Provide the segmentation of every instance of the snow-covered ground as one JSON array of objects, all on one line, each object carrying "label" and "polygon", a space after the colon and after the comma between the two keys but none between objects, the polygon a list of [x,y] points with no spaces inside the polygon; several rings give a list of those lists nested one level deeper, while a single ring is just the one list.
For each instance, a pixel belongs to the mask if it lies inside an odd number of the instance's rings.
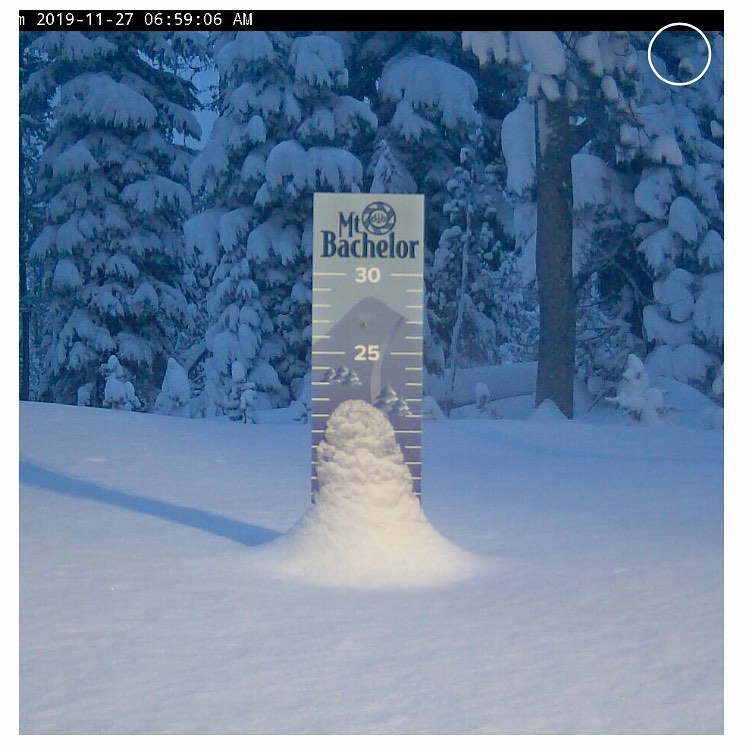
[{"label": "snow-covered ground", "polygon": [[449,541],[483,559],[480,571],[467,580],[432,587],[366,588],[325,586],[275,575],[258,550],[294,525],[309,507],[309,434],[306,425],[244,425],[42,404],[21,404],[20,605],[20,730],[24,733],[714,733],[722,732],[723,678],[722,514],[723,432],[712,430],[561,421],[538,414],[526,420],[442,420],[425,423],[423,509],[432,526]]}]

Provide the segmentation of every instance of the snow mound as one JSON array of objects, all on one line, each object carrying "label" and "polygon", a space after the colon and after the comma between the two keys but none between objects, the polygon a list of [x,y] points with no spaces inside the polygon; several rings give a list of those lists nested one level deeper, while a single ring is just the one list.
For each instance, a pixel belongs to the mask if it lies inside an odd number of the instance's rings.
[{"label": "snow mound", "polygon": [[527,419],[530,421],[545,424],[561,422],[567,422],[568,420],[555,403],[550,399],[545,399],[542,403],[537,406]]},{"label": "snow mound", "polygon": [[440,536],[428,522],[412,489],[412,478],[397,443],[391,424],[377,409],[361,400],[348,400],[337,407],[329,419],[324,439],[317,448],[319,489],[313,505],[300,522],[285,535],[257,552],[280,575],[320,584],[362,587],[438,585],[466,578],[478,570],[478,560]]}]

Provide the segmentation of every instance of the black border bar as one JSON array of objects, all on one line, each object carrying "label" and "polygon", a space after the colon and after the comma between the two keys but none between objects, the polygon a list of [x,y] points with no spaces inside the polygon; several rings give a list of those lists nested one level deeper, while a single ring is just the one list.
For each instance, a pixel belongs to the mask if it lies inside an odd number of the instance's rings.
[{"label": "black border bar", "polygon": [[[655,31],[670,23],[688,23],[704,31],[724,31],[724,10],[554,10],[504,11],[499,7],[493,12],[472,10],[462,11],[365,11],[225,10],[91,10],[19,10],[19,31],[273,31],[454,31],[458,30],[551,31]],[[246,23],[251,13],[252,23]]]}]

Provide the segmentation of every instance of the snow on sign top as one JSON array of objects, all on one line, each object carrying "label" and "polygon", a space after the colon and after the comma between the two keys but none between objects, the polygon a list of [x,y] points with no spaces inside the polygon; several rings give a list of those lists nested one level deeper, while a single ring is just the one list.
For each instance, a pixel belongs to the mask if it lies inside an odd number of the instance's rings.
[{"label": "snow on sign top", "polygon": [[421,447],[424,221],[424,198],[420,195],[316,193],[314,201],[312,344],[312,502],[318,492],[317,451],[332,412],[340,403],[353,399],[365,401],[380,410],[390,421],[405,462],[411,473],[415,495],[421,496]]}]

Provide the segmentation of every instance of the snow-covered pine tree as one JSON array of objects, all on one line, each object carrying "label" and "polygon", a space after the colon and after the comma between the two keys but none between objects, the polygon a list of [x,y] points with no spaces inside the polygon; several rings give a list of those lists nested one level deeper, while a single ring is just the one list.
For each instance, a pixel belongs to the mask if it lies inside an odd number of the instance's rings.
[{"label": "snow-covered pine tree", "polygon": [[[44,226],[45,207],[36,190],[40,157],[48,134],[50,101],[43,97],[38,97],[21,109],[19,123],[19,394],[21,400],[34,399],[37,390],[36,386],[40,376],[38,362],[39,312],[43,307],[37,280],[38,270],[30,261],[28,256],[31,244]],[[29,81],[44,64],[43,57],[33,45],[40,36],[42,32],[27,32],[19,35],[19,85],[22,92]]]},{"label": "snow-covered pine tree", "polygon": [[186,417],[190,417],[190,402],[192,394],[190,381],[187,371],[175,358],[169,358],[161,389],[154,406],[154,413]]},{"label": "snow-covered pine tree", "polygon": [[[263,178],[268,130],[278,132],[296,119],[296,103],[287,95],[289,72],[284,63],[290,42],[287,34],[216,34],[211,37],[211,53],[219,75],[217,106],[218,114],[210,138],[190,168],[190,187],[202,210],[187,221],[185,227],[186,240],[212,275],[207,297],[208,326],[205,337],[208,356],[201,364],[202,375],[198,384],[201,391],[199,413],[210,417],[225,413],[235,418],[240,418],[233,392],[240,366],[244,375],[254,367],[262,338],[274,328],[262,299],[247,257],[247,238],[253,218],[253,200]],[[274,384],[267,399],[269,406]]]},{"label": "snow-covered pine tree", "polygon": [[[269,154],[266,164],[265,180],[256,197],[256,205],[267,219],[253,231],[248,241],[248,253],[258,262],[271,261],[281,281],[275,291],[274,319],[279,349],[284,351],[273,363],[283,384],[288,385],[294,398],[302,397],[305,376],[310,367],[312,248],[312,196],[314,192],[359,192],[364,186],[362,165],[356,155],[377,125],[377,120],[368,103],[348,95],[348,72],[346,60],[346,35],[313,34],[297,36],[291,44],[289,59],[293,71],[294,93],[300,107],[301,119],[292,139],[277,144]],[[276,237],[298,237],[294,256],[275,252]]]},{"label": "snow-covered pine tree", "polygon": [[626,366],[629,352],[642,352],[640,313],[648,292],[648,283],[638,259],[633,234],[636,212],[632,194],[637,167],[636,152],[621,141],[620,133],[633,131],[637,123],[636,104],[641,71],[638,65],[632,35],[618,32],[594,32],[573,34],[569,41],[575,64],[569,67],[568,80],[577,93],[576,113],[583,121],[571,161],[573,196],[573,265],[576,288],[576,374],[585,383],[594,399],[599,399],[614,388]]},{"label": "snow-covered pine tree", "polygon": [[[539,334],[538,299],[533,283],[535,267],[533,255],[528,254],[529,239],[536,230],[535,203],[528,187],[519,187],[520,194],[509,190],[507,178],[511,171],[506,156],[517,152],[508,149],[508,128],[520,99],[526,92],[526,71],[514,64],[509,64],[508,54],[516,61],[515,51],[499,46],[495,49],[485,45],[486,34],[465,31],[462,35],[462,55],[456,62],[475,79],[479,95],[477,106],[481,119],[483,176],[478,182],[479,192],[487,208],[483,209],[486,219],[475,245],[486,287],[490,292],[492,301],[483,305],[495,322],[497,347],[490,362],[514,362],[534,360]],[[534,122],[524,122],[522,128],[512,133],[512,139],[518,139],[527,145],[531,160],[527,166],[533,165]],[[524,155],[522,147],[517,153]]]},{"label": "snow-covered pine tree", "polygon": [[[646,51],[653,34],[629,33],[627,48],[619,35],[598,33],[579,36],[574,49],[579,60],[578,73],[590,94],[599,79],[599,103],[591,118],[598,132],[572,160],[576,227],[581,265],[577,273],[579,302],[577,354],[578,370],[596,396],[612,390],[618,373],[625,368],[627,352],[639,352],[652,376],[663,375],[694,383],[709,395],[723,352],[723,257],[722,135],[723,53],[721,37],[714,35],[715,57],[708,75],[698,83],[685,87],[670,87],[655,76],[649,66]],[[705,43],[693,32],[660,35],[654,47],[654,61],[666,76],[670,66],[686,80],[699,71],[706,59]],[[676,328],[661,323],[689,323],[691,342],[672,340]],[[702,300],[696,320],[687,321],[688,296]],[[708,223],[702,235],[693,205]],[[694,221],[697,238],[686,240],[675,227],[681,227],[692,238]],[[615,61],[623,60],[621,72]],[[705,238],[704,252],[698,251]]]},{"label": "snow-covered pine tree", "polygon": [[312,194],[316,191],[356,192],[362,188],[362,165],[349,149],[377,122],[367,103],[344,94],[349,82],[344,47],[332,34],[259,33],[216,36],[213,52],[220,77],[219,114],[210,141],[190,171],[193,192],[206,191],[210,197],[205,211],[192,219],[186,227],[189,242],[205,253],[216,253],[218,262],[208,300],[210,323],[205,341],[210,355],[205,362],[204,414],[214,409],[239,420],[247,415],[241,408],[239,372],[254,392],[252,410],[281,406],[303,396],[304,378],[309,368],[310,340]]},{"label": "snow-covered pine tree", "polygon": [[383,71],[384,62],[405,53],[429,55],[434,52],[430,43],[430,35],[426,33],[402,32],[355,32],[352,37],[353,70],[351,76],[352,91],[371,102],[378,119],[378,130],[371,142],[363,148],[362,157],[367,166],[367,180],[371,192],[382,193],[418,193],[418,186],[410,170],[410,154],[408,148],[404,151],[398,138],[392,138],[387,126],[393,116],[394,108],[393,102],[383,97],[381,76]]},{"label": "snow-covered pine tree", "polygon": [[[635,229],[639,254],[653,286],[653,300],[643,308],[643,332],[648,344],[645,365],[653,379],[660,376],[692,384],[722,404],[723,317],[723,35],[709,34],[713,57],[710,68],[698,82],[687,86],[670,86],[656,78],[648,67],[646,49],[650,36],[639,37],[639,61],[644,71],[638,111],[640,128],[622,133],[623,139],[639,149],[642,167],[633,196],[639,212]],[[661,34],[653,47],[653,62],[662,75],[678,81],[690,79],[699,73],[708,57],[705,42],[695,33]]]},{"label": "snow-covered pine tree", "polygon": [[[372,192],[419,192],[425,195],[426,216],[425,239],[425,362],[430,371],[444,373],[456,316],[455,302],[460,280],[445,270],[442,281],[433,275],[443,273],[446,264],[434,266],[433,257],[442,233],[451,227],[442,209],[449,197],[446,187],[460,161],[460,151],[482,122],[476,108],[478,90],[472,76],[451,62],[461,54],[459,33],[441,34],[422,33],[401,35],[399,47],[388,46],[391,55],[376,76],[377,86],[375,97],[381,126],[375,137],[375,148],[368,167]],[[367,60],[372,48],[386,44],[380,35],[373,35],[359,54]],[[452,312],[439,307],[449,296]]]},{"label": "snow-covered pine tree", "polygon": [[[42,397],[52,401],[100,406],[120,403],[108,396],[107,383],[131,384],[133,393],[127,400],[131,407],[149,408],[157,393],[170,355],[174,353],[180,337],[192,325],[193,311],[187,296],[189,269],[180,223],[192,208],[186,184],[191,151],[176,141],[201,133],[192,111],[196,101],[193,86],[170,69],[180,66],[170,33],[111,33],[49,32],[32,45],[45,59],[45,65],[28,81],[22,94],[24,102],[57,97],[50,137],[40,163],[39,192],[48,201],[46,225],[31,249],[31,256],[40,262],[48,301],[44,344],[48,379]],[[131,394],[124,384],[119,390]]]},{"label": "snow-covered pine tree", "polygon": [[535,326],[535,311],[523,289],[510,239],[506,234],[501,220],[504,198],[499,165],[484,166],[486,156],[481,130],[476,130],[460,153],[461,166],[456,168],[446,187],[450,197],[443,207],[451,225],[441,235],[430,271],[431,284],[430,299],[437,313],[434,317],[433,330],[439,340],[448,341],[445,392],[445,409],[451,408],[453,388],[458,367],[518,360]]},{"label": "snow-covered pine tree", "polygon": [[[126,373],[115,355],[111,355],[106,363],[100,365],[100,371],[104,379],[104,393],[102,405],[109,408],[125,411],[140,410],[141,403],[135,393],[135,389],[130,375]],[[78,396],[79,405],[90,406],[93,393],[88,384],[79,389]]]},{"label": "snow-covered pine tree", "polygon": [[649,426],[661,425],[661,417],[666,410],[663,391],[651,385],[644,365],[636,355],[630,354],[627,359],[628,364],[617,387],[616,396],[607,398],[633,417],[637,421]]}]

